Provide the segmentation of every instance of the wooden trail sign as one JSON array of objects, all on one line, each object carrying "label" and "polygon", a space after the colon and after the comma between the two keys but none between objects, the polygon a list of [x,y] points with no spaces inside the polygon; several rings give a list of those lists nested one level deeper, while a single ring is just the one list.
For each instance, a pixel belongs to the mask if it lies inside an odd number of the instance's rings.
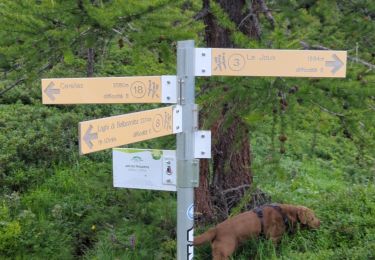
[{"label": "wooden trail sign", "polygon": [[42,79],[42,98],[43,104],[103,104],[126,103],[177,103],[176,96],[177,89],[176,82],[176,76],[146,76],[140,77],[137,76],[133,77],[77,78]]},{"label": "wooden trail sign", "polygon": [[341,78],[346,76],[346,69],[347,51],[317,50],[287,50],[265,49],[238,49],[210,48],[195,48],[195,76],[269,76],[292,77],[326,77]]},{"label": "wooden trail sign", "polygon": [[123,145],[177,133],[182,131],[181,123],[182,119],[180,115],[182,115],[180,106],[171,106],[167,107],[139,112],[116,116],[94,120],[79,122],[79,146],[80,154],[85,154],[109,148],[117,147]]}]

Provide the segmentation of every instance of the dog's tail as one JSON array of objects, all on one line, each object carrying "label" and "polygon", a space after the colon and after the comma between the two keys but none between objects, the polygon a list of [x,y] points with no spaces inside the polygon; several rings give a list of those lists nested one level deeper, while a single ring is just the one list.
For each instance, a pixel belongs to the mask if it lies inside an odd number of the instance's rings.
[{"label": "dog's tail", "polygon": [[198,236],[194,237],[194,241],[193,244],[194,246],[198,246],[207,242],[211,242],[216,236],[216,229],[215,227],[210,229],[204,233]]}]

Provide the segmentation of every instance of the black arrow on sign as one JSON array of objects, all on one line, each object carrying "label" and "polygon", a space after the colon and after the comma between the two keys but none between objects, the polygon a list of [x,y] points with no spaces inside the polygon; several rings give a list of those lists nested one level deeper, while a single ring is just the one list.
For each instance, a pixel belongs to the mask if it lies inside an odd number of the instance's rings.
[{"label": "black arrow on sign", "polygon": [[45,94],[53,101],[55,100],[55,96],[53,95],[57,95],[60,94],[60,89],[56,88],[52,88],[55,86],[53,82],[50,82],[50,83],[44,91]]},{"label": "black arrow on sign", "polygon": [[338,57],[335,53],[334,55],[333,53],[332,58],[335,60],[331,61],[326,61],[325,64],[326,66],[334,68],[331,71],[332,74],[335,74],[344,64]]},{"label": "black arrow on sign", "polygon": [[93,145],[94,144],[90,141],[98,139],[98,134],[96,133],[91,133],[91,132],[93,128],[93,127],[94,126],[90,125],[83,138],[83,139],[89,148],[92,149]]}]

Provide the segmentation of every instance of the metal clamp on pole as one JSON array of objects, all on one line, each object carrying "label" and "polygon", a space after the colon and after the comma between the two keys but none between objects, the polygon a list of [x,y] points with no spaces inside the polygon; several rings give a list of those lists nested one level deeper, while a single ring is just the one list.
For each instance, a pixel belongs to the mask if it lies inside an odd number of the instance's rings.
[{"label": "metal clamp on pole", "polygon": [[211,69],[212,71],[211,59],[212,61],[211,55],[212,57],[212,49],[210,48],[196,48],[195,51],[195,57],[196,61],[195,74],[197,76],[211,76],[212,74]]},{"label": "metal clamp on pole", "polygon": [[183,130],[182,113],[182,107],[180,105],[177,105],[173,106],[173,133],[181,133]]},{"label": "metal clamp on pole", "polygon": [[207,131],[201,130],[199,131],[195,131],[194,134],[194,158],[204,158],[208,159],[211,158],[211,131]]},{"label": "metal clamp on pole", "polygon": [[183,188],[191,188],[198,187],[199,183],[199,159],[193,159],[193,160],[178,164],[178,168],[177,171],[178,173],[182,172],[191,171],[191,174],[181,175],[179,175],[177,182],[178,187]]},{"label": "metal clamp on pole", "polygon": [[183,78],[180,78],[178,81],[178,104],[182,105],[185,104],[185,99],[183,94],[183,90],[184,82]]}]

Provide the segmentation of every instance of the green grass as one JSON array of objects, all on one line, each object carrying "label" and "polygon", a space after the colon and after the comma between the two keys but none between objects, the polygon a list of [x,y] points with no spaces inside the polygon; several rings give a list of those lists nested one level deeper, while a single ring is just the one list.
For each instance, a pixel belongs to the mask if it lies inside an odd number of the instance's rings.
[{"label": "green grass", "polygon": [[[5,232],[0,234],[0,258],[12,257],[23,259],[70,259],[83,257],[89,259],[111,259],[115,256],[125,259],[143,259],[157,251],[160,259],[164,259],[166,254],[170,256],[175,254],[175,243],[173,239],[176,225],[176,212],[175,195],[171,193],[136,190],[114,189],[112,183],[112,171],[110,163],[95,163],[83,158],[77,165],[70,167],[59,167],[54,170],[54,174],[45,180],[43,184],[34,188],[23,194],[13,193],[13,197],[4,197],[2,201],[0,230]],[[130,241],[131,237],[135,239],[135,246]]]}]

